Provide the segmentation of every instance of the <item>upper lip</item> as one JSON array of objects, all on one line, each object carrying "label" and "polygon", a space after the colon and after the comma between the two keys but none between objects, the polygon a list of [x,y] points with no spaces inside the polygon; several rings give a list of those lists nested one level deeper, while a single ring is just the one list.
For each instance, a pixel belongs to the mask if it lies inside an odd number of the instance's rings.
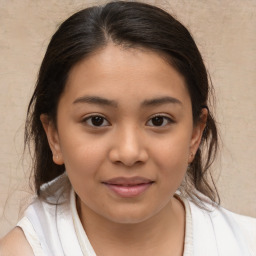
[{"label": "upper lip", "polygon": [[136,176],[134,177],[118,177],[107,180],[103,182],[104,184],[115,185],[124,185],[122,186],[129,185],[133,185],[144,184],[151,183],[154,181],[152,180],[144,177]]}]

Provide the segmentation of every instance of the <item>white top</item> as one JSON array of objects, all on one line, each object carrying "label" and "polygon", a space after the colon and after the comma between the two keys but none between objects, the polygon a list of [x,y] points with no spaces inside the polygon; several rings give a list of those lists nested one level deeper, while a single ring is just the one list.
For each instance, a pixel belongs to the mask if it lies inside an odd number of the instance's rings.
[{"label": "white top", "polygon": [[[66,175],[64,174],[41,188],[47,196],[48,203],[37,198],[27,209],[24,216],[17,225],[21,227],[36,256],[46,255],[49,256],[74,255],[79,256],[96,256],[91,244],[83,228],[77,212],[76,205],[75,194],[70,184]],[[256,219],[235,214],[226,210],[221,207],[215,208],[205,201],[205,205],[212,211],[206,211],[187,199],[179,197],[183,202],[185,206],[186,216],[186,223],[184,252],[183,256],[230,256],[256,256]]]}]

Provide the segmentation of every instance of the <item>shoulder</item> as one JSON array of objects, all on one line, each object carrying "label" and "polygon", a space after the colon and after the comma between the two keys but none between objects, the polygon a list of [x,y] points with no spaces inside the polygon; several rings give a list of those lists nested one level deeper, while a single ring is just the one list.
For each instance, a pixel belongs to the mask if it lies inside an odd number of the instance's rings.
[{"label": "shoulder", "polygon": [[212,234],[212,239],[208,243],[215,243],[219,250],[223,251],[230,255],[232,255],[228,253],[232,250],[242,253],[239,255],[254,255],[256,252],[255,243],[256,245],[256,219],[251,217],[240,215],[232,212],[220,206],[215,205],[211,202],[209,200],[205,200],[203,203],[208,210],[203,209],[193,202],[190,201],[191,212],[194,225],[194,234],[196,239],[200,240],[203,233],[208,233]]},{"label": "shoulder", "polygon": [[16,227],[0,240],[0,256],[23,255],[34,255],[33,250],[38,255],[44,255],[41,244],[46,245],[46,240],[56,244],[56,240],[52,241],[48,239],[49,230],[58,237],[56,227],[56,219],[57,209],[62,215],[69,206],[69,198],[71,186],[65,173],[52,181],[43,185],[41,189],[43,200],[41,198],[35,197],[33,201],[26,210],[23,218],[19,222]]},{"label": "shoulder", "polygon": [[254,218],[238,214],[231,212],[223,208],[222,209],[222,214],[228,218],[230,219],[230,224],[233,229],[238,232],[244,237],[247,244],[248,244],[255,254],[256,254],[256,218]]},{"label": "shoulder", "polygon": [[32,249],[29,244],[23,232],[20,227],[15,227],[13,230],[8,233],[5,237],[0,240],[0,255],[3,256],[21,255],[28,256],[32,256],[34,255]]}]

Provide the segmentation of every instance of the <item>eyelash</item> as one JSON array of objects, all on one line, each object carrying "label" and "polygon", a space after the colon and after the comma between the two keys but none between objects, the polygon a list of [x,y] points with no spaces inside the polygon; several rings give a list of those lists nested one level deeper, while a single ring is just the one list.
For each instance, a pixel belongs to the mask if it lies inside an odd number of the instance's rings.
[{"label": "eyelash", "polygon": [[152,116],[148,122],[147,120],[147,124],[150,120],[152,123],[152,119],[155,118],[163,118],[167,123],[165,125],[155,126],[151,125],[154,127],[163,127],[169,124],[175,123],[173,122],[175,121],[168,116],[161,114],[157,114],[153,116],[153,118]]},{"label": "eyelash", "polygon": [[[100,115],[95,115],[97,114],[86,117],[82,121],[82,123],[85,123],[92,127],[103,127],[110,126],[110,123],[104,116]],[[162,114],[157,114],[155,115],[149,119],[146,123],[147,124],[155,118],[163,118],[165,122],[165,124],[163,125],[150,125],[148,126],[155,127],[163,127],[169,124],[175,123],[174,122],[174,120],[167,116]],[[96,118],[101,118],[103,119],[103,123],[106,122],[108,123],[104,125],[101,124],[98,126],[93,124],[91,119],[95,117]],[[90,120],[90,124],[88,123]]]},{"label": "eyelash", "polygon": [[[92,127],[103,127],[108,126],[110,125],[109,121],[107,121],[107,120],[104,116],[95,114],[96,115],[92,115],[87,117],[82,120],[82,123],[85,123]],[[100,125],[101,126],[93,125],[92,122],[92,118],[96,117],[94,118],[98,117],[103,119],[103,122],[107,122],[109,124],[106,125],[102,125],[104,126]],[[90,119],[91,124],[88,124],[88,122]]]}]

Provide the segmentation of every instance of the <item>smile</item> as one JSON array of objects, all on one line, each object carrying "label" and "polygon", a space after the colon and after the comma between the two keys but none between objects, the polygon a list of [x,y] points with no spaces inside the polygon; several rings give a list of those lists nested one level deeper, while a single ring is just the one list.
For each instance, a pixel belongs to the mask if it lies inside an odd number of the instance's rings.
[{"label": "smile", "polygon": [[154,181],[141,177],[135,177],[129,178],[119,177],[107,181],[102,183],[106,186],[106,187],[119,196],[124,198],[135,197],[140,195],[150,188],[150,187],[154,182]]}]

